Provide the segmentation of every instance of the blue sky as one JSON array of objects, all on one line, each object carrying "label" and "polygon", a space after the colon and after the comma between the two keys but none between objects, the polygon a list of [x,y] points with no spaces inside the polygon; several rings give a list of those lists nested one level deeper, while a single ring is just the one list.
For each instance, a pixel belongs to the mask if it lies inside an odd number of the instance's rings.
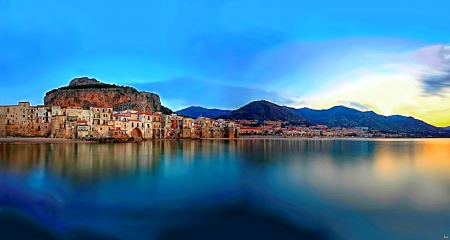
[{"label": "blue sky", "polygon": [[[93,77],[105,82],[133,86],[141,90],[158,93],[165,105],[175,110],[192,105],[233,109],[254,100],[265,99],[290,106],[324,108],[339,104],[372,109],[382,114],[408,114],[422,119],[428,115],[428,111],[446,111],[442,104],[450,100],[450,71],[447,48],[450,39],[448,10],[450,1],[347,1],[243,1],[210,1],[202,0],[180,1],[110,1],[0,0],[0,104],[11,104],[27,99],[33,104],[40,104],[46,91],[65,85],[73,78],[84,76]],[[394,90],[390,96],[384,90],[403,84],[414,86],[401,96],[410,100],[402,102],[389,101],[399,96]],[[385,104],[365,97],[364,91],[373,90],[372,82],[381,84],[376,88]],[[443,106],[429,108],[437,101]]]}]

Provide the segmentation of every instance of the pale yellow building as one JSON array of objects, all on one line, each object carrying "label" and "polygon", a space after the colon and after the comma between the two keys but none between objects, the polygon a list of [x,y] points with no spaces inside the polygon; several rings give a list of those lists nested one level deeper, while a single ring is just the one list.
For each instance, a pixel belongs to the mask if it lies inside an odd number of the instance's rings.
[{"label": "pale yellow building", "polygon": [[5,134],[3,135],[10,136],[30,136],[29,130],[33,123],[34,115],[34,108],[30,106],[30,102],[19,102],[18,105],[9,105],[1,107],[5,114]]},{"label": "pale yellow building", "polygon": [[164,135],[164,131],[161,126],[162,125],[161,120],[162,120],[162,116],[158,114],[151,114],[152,124],[152,139],[161,139]]},{"label": "pale yellow building", "polygon": [[182,129],[182,133],[181,137],[186,139],[194,137],[194,119],[190,118],[183,118]]},{"label": "pale yellow building", "polygon": [[153,127],[152,123],[153,121],[153,117],[151,113],[140,113],[139,118],[141,124],[141,128],[143,135],[142,137],[145,139],[152,139],[153,135]]},{"label": "pale yellow building", "polygon": [[110,107],[92,107],[90,108],[91,114],[89,117],[91,119],[90,123],[92,127],[92,135],[95,137],[105,137],[110,136],[110,131],[115,129],[113,115],[113,109]]}]

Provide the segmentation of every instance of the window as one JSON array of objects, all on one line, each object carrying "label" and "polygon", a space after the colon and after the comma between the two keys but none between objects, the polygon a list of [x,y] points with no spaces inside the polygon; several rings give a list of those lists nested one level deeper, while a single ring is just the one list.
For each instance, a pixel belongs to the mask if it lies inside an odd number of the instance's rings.
[{"label": "window", "polygon": [[134,127],[134,123],[133,122],[131,126]]}]

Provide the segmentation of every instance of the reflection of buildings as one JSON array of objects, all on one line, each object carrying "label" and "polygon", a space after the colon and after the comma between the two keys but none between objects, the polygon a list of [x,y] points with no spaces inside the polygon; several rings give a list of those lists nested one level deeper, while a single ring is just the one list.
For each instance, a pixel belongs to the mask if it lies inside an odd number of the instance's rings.
[{"label": "reflection of buildings", "polygon": [[160,149],[161,145],[153,144],[154,142],[149,142],[145,144],[70,144],[44,144],[22,145],[0,145],[0,165],[16,172],[28,172],[39,166],[46,168],[55,174],[70,178],[76,181],[86,181],[93,180],[125,174],[128,172],[141,171],[150,171],[158,166],[161,159]]}]

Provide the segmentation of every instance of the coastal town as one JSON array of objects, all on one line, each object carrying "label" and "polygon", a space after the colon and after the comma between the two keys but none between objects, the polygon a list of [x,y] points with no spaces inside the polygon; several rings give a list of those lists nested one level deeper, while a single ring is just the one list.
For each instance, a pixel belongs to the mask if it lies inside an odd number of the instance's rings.
[{"label": "coastal town", "polygon": [[112,107],[91,107],[85,110],[81,107],[59,106],[31,106],[29,102],[19,102],[18,105],[0,106],[0,136],[41,137],[75,139],[113,139],[117,141],[165,139],[221,138],[233,138],[238,137],[239,132],[234,122],[222,120],[214,120],[206,118],[193,119],[172,114],[168,115],[157,112],[152,113],[129,110],[115,112]]},{"label": "coastal town", "polygon": [[275,121],[239,120],[215,119],[204,117],[199,117],[195,119],[173,113],[168,115],[160,112],[140,112],[135,110],[113,111],[113,108],[108,106],[84,108],[67,106],[45,106],[41,105],[31,106],[29,102],[20,102],[16,105],[0,106],[0,137],[38,137],[72,139],[96,140],[107,139],[116,142],[164,139],[181,139],[236,138],[243,136],[255,137],[262,136],[297,137],[363,137],[367,138],[376,137],[407,137],[407,134],[386,134],[363,127],[346,128],[338,127],[329,128],[325,125],[305,126],[292,126],[289,122]]}]

